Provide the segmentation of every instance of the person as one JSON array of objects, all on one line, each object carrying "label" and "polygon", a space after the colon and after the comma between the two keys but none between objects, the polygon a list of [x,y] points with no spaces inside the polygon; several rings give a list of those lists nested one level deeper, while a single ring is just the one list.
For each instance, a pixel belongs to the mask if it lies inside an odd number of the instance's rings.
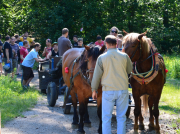
[{"label": "person", "polygon": [[14,36],[16,39],[15,43],[19,45],[19,49],[20,48],[23,46],[23,42],[20,40],[20,36],[17,34],[14,35]]},{"label": "person", "polygon": [[52,45],[53,49],[50,49],[52,50],[48,53],[47,58],[48,59],[50,59],[51,55],[53,57],[58,57],[59,55],[58,49],[58,45],[57,42],[54,42]]},{"label": "person", "polygon": [[51,52],[52,46],[51,48],[52,40],[51,39],[47,39],[46,42],[46,47],[45,47],[43,52],[42,55],[43,56],[45,56],[47,58],[48,53]]},{"label": "person", "polygon": [[109,35],[105,37],[106,46],[107,48],[107,52],[99,56],[97,60],[91,84],[92,92],[92,97],[93,99],[97,99],[97,90],[101,80],[102,90],[102,133],[105,134],[111,134],[111,124],[112,112],[115,104],[116,102],[116,108],[117,130],[117,134],[125,134],[126,132],[126,117],[125,115],[128,108],[128,102],[129,97],[128,90],[128,74],[130,74],[132,70],[132,63],[129,57],[126,53],[120,52],[116,47],[117,42],[117,38],[113,35]]},{"label": "person", "polygon": [[73,40],[74,42],[73,47],[77,47],[78,45],[78,36],[76,35],[73,36]]},{"label": "person", "polygon": [[15,67],[17,70],[16,71],[16,75],[19,75],[19,72],[17,72],[18,68],[18,58],[17,53],[19,49],[19,47],[15,42],[15,38],[16,37],[12,36],[10,42],[12,49],[13,53],[12,60],[12,70],[13,68],[12,73],[12,79],[14,76],[14,71]]},{"label": "person", "polygon": [[104,41],[103,41],[101,36],[99,35],[97,35],[97,42],[96,40],[95,45],[97,45],[101,47],[104,45]]},{"label": "person", "polygon": [[[27,48],[29,45],[27,40],[23,42],[23,47],[21,47],[20,52],[20,65],[22,69],[22,63],[25,57],[27,56],[28,52]],[[23,83],[23,74],[22,72],[21,83]]]},{"label": "person", "polygon": [[5,42],[3,46],[4,63],[6,63],[4,64],[10,63],[10,68],[7,70],[5,70],[5,75],[6,77],[8,73],[11,73],[12,69],[12,48],[9,42],[10,42],[10,37],[8,34],[5,38]]},{"label": "person", "polygon": [[69,32],[70,31],[66,28],[63,28],[62,31],[62,35],[59,39],[58,37],[58,46],[59,56],[62,56],[67,50],[71,48],[72,45],[71,44],[70,40],[66,38],[68,36]]},{"label": "person", "polygon": [[42,59],[39,57],[38,52],[41,48],[41,45],[39,43],[35,43],[34,48],[35,49],[32,49],[24,59],[22,63],[23,73],[23,88],[26,89],[27,89],[28,86],[30,82],[34,77],[33,71],[32,69],[36,60],[36,62],[41,62],[46,60],[46,58]]},{"label": "person", "polygon": [[78,38],[78,47],[83,47],[83,38]]},{"label": "person", "polygon": [[28,37],[29,36],[28,32],[25,32],[20,38],[20,39],[23,43],[24,40],[27,40],[29,44],[29,47],[27,48],[29,52],[31,47],[32,48],[35,43],[32,38]]},{"label": "person", "polygon": [[113,26],[110,30],[110,35],[114,35],[116,37],[117,41],[117,48],[122,48],[122,40],[119,39],[117,35],[118,35],[119,29],[117,27]]},{"label": "person", "polygon": [[0,71],[2,75],[3,71],[2,66],[3,56],[2,49],[3,43],[1,42],[1,38],[2,38],[0,33]]}]

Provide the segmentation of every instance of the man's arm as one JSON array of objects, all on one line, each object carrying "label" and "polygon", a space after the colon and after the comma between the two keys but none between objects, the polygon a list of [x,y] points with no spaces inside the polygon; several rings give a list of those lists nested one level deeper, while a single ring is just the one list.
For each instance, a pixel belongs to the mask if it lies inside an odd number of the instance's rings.
[{"label": "man's arm", "polygon": [[133,67],[132,62],[128,55],[126,55],[127,59],[127,67],[126,68],[127,74],[130,74],[132,71]]},{"label": "man's arm", "polygon": [[118,48],[122,48],[122,42],[119,38],[117,44]]},{"label": "man's arm", "polygon": [[46,60],[46,58],[42,59],[35,58],[36,62],[42,62]]},{"label": "man's arm", "polygon": [[101,57],[98,57],[95,68],[93,75],[93,78],[91,84],[92,92],[97,91],[100,83],[101,77],[102,79],[103,71],[103,66],[102,62]]}]

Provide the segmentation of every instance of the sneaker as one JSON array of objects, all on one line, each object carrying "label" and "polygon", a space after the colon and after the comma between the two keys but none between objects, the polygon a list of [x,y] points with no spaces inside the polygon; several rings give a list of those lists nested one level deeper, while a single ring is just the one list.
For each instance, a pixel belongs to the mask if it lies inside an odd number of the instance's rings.
[{"label": "sneaker", "polygon": [[23,90],[27,90],[28,87],[24,85],[23,86]]},{"label": "sneaker", "polygon": [[20,77],[21,76],[23,76],[21,74],[17,73],[18,74],[14,74]]}]

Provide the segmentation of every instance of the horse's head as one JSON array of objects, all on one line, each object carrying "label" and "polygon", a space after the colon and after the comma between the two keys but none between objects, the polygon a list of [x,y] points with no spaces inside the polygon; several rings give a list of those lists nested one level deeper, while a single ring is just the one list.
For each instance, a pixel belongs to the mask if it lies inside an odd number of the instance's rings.
[{"label": "horse's head", "polygon": [[123,30],[123,31],[126,35],[123,39],[123,43],[122,41],[123,47],[123,51],[129,55],[129,56],[132,61],[133,62],[134,62],[142,58],[142,56],[145,52],[149,52],[149,48],[147,39],[145,39],[147,38],[142,36],[145,36],[147,32],[141,34],[135,33],[128,33]]},{"label": "horse's head", "polygon": [[99,56],[99,55],[103,53],[105,49],[105,46],[101,47],[103,48],[93,45],[95,44],[90,44],[89,46],[85,46],[85,51],[84,51],[81,59],[81,63],[80,67],[83,72],[83,73],[85,76],[89,81],[90,82],[91,82],[93,75],[94,70],[96,63],[97,59]]}]

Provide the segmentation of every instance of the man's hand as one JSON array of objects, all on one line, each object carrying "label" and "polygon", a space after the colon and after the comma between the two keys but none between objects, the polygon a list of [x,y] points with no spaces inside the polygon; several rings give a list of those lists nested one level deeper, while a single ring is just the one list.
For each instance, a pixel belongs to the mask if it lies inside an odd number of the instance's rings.
[{"label": "man's hand", "polygon": [[92,94],[92,98],[95,100],[97,100],[97,94],[95,90],[94,90]]},{"label": "man's hand", "polygon": [[7,63],[10,63],[10,60],[7,60]]}]

